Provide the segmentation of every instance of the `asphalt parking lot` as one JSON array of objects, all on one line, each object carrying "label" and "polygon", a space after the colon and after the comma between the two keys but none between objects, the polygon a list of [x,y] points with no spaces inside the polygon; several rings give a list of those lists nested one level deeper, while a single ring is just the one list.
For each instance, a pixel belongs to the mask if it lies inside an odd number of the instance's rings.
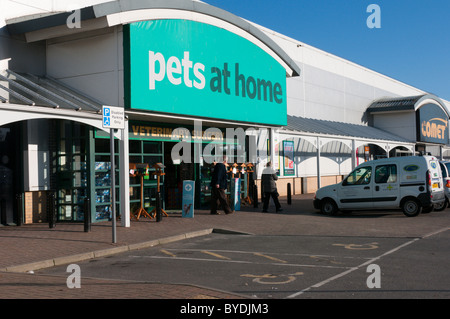
[{"label": "asphalt parking lot", "polygon": [[[130,228],[117,227],[117,244],[111,244],[111,223],[94,223],[90,232],[83,232],[83,225],[62,223],[51,229],[42,224],[25,225],[20,227],[0,227],[1,246],[0,251],[0,290],[2,298],[63,299],[124,299],[172,299],[237,298],[252,299],[271,298],[275,299],[366,298],[449,298],[449,245],[450,209],[410,218],[405,217],[401,211],[377,212],[368,211],[334,216],[323,215],[312,207],[312,195],[293,195],[292,206],[282,200],[284,211],[277,215],[269,207],[269,213],[261,213],[261,209],[248,206],[232,215],[210,215],[208,210],[196,210],[194,219],[181,218],[181,214],[171,214],[160,222],[144,219],[132,222]],[[66,270],[69,264],[80,265],[81,289],[70,289],[66,281],[71,274]],[[378,275],[381,287],[368,288],[368,280],[375,284]],[[370,265],[377,265],[378,269],[367,272]]]},{"label": "asphalt parking lot", "polygon": [[[185,241],[84,262],[79,264],[82,276],[93,278],[128,280],[145,282],[186,283],[225,291],[251,298],[265,299],[352,298],[450,298],[450,279],[448,275],[448,269],[450,257],[450,230],[442,230],[422,238],[332,236],[269,236],[214,234]],[[66,267],[49,268],[42,273],[61,275],[67,274]]]}]

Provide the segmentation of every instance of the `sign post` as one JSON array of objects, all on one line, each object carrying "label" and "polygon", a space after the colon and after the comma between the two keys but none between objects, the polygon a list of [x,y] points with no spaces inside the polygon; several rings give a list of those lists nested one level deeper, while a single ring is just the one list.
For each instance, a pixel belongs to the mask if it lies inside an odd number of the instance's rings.
[{"label": "sign post", "polygon": [[111,189],[110,193],[112,206],[111,204],[112,233],[112,242],[115,243],[117,242],[116,229],[116,207],[115,180],[115,160],[114,137],[114,131],[118,129],[124,130],[125,126],[125,120],[124,109],[120,107],[102,106],[102,113],[103,117],[102,124],[103,128],[110,128],[110,152],[111,170],[110,174],[111,178]]}]

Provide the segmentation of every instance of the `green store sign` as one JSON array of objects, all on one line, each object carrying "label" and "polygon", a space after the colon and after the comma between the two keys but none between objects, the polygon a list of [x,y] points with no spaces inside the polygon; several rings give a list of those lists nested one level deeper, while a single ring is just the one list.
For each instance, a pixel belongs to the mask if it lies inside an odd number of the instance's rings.
[{"label": "green store sign", "polygon": [[276,60],[256,45],[233,33],[211,25],[187,20],[153,20],[132,23],[124,27],[125,77],[125,104],[127,108],[134,109],[254,123],[277,125],[287,125],[286,85],[286,71]]}]

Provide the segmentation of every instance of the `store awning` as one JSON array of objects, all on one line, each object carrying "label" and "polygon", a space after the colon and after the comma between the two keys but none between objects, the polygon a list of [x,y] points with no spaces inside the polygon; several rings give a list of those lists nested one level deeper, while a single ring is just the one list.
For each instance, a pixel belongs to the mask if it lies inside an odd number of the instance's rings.
[{"label": "store awning", "polygon": [[301,133],[310,133],[320,135],[324,137],[330,136],[337,137],[343,137],[357,139],[362,139],[378,141],[391,141],[397,143],[405,143],[409,144],[414,142],[377,128],[369,126],[338,122],[314,119],[307,118],[288,115],[286,130]]},{"label": "store awning", "polygon": [[432,103],[440,106],[446,113],[450,117],[448,110],[443,101],[436,96],[432,94],[424,94],[422,95],[405,97],[387,98],[383,98],[376,100],[366,109],[369,114],[382,113],[394,112],[415,111],[423,105],[427,103]]},{"label": "store awning", "polygon": [[57,109],[66,109],[94,113],[101,113],[102,104],[66,86],[59,81],[46,77],[39,77],[29,74],[20,74],[8,69],[0,71],[0,101],[3,103],[47,107]]},{"label": "store awning", "polygon": [[[37,119],[62,119],[80,122],[97,128],[103,130],[101,113],[102,107],[101,103],[73,89],[58,81],[48,77],[40,77],[30,74],[20,74],[8,69],[0,70],[0,126],[15,122]],[[118,134],[116,137],[121,138]]]}]

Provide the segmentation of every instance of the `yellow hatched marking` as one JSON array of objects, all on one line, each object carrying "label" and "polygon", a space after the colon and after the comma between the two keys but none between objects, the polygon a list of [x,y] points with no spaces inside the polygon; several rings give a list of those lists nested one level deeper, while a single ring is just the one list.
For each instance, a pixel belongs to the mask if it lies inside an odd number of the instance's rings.
[{"label": "yellow hatched marking", "polygon": [[270,256],[265,255],[260,253],[254,253],[254,255],[262,257],[275,261],[283,263],[287,263],[287,261],[281,260],[277,258]]},{"label": "yellow hatched marking", "polygon": [[230,260],[230,258],[223,256],[219,254],[208,251],[201,251],[202,253],[207,254],[208,254],[217,258],[226,260]]},{"label": "yellow hatched marking", "polygon": [[163,249],[159,250],[163,253],[172,257],[176,257],[176,255],[166,250]]}]

